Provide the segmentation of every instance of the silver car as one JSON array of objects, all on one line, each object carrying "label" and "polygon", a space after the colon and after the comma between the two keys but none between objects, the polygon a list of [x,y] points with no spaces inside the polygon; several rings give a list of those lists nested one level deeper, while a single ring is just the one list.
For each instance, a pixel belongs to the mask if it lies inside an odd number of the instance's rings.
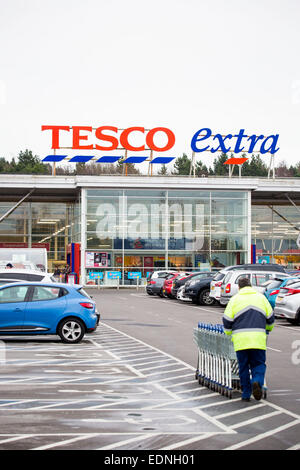
[{"label": "silver car", "polygon": [[[261,291],[261,286],[269,280],[274,279],[279,275],[278,271],[267,271],[255,270],[251,271],[247,270],[238,270],[234,271],[229,271],[226,275],[222,283],[221,290],[220,305],[226,305],[229,301],[232,296],[238,293],[238,282],[240,278],[247,278],[250,280],[252,287],[258,291]],[[290,276],[286,273],[280,273],[280,277],[283,279]]]},{"label": "silver car", "polygon": [[262,264],[245,264],[241,265],[236,265],[230,266],[223,268],[216,274],[211,282],[210,287],[210,291],[209,296],[213,298],[220,303],[221,297],[221,291],[222,285],[226,275],[230,272],[239,270],[240,271],[257,271],[261,272],[261,271],[265,272],[269,271],[273,272],[274,271],[278,271],[278,275],[284,274],[285,276],[285,271],[284,267],[276,264],[260,265]]},{"label": "silver car", "polygon": [[216,274],[210,284],[210,291],[209,296],[213,298],[218,302],[220,302],[221,293],[221,289],[222,283],[226,275],[232,268],[233,267],[226,267],[228,268],[224,268],[217,273]]},{"label": "silver car", "polygon": [[291,323],[295,325],[300,325],[300,282],[297,281],[280,289],[276,299],[274,313],[275,317],[280,318],[285,318]]}]

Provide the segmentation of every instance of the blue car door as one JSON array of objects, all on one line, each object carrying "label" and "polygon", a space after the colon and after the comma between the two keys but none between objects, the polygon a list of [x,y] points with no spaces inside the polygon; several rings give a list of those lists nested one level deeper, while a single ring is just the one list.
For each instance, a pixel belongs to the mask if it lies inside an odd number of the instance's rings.
[{"label": "blue car door", "polygon": [[59,287],[52,287],[48,285],[43,286],[39,285],[40,286],[32,286],[31,289],[27,308],[24,320],[24,329],[29,330],[44,331],[55,330],[59,319],[61,318],[66,308],[66,301],[65,294],[67,291]]},{"label": "blue car door", "polygon": [[0,289],[0,332],[18,331],[23,329],[24,319],[27,306],[28,292],[29,286],[20,285],[16,285],[4,287]]}]

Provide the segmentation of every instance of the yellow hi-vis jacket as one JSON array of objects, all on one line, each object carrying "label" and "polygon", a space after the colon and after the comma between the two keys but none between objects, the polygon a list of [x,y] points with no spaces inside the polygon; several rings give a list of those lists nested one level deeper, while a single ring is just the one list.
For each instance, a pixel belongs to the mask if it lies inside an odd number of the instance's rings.
[{"label": "yellow hi-vis jacket", "polygon": [[231,298],[224,311],[223,320],[224,330],[226,334],[231,335],[235,351],[247,349],[266,349],[266,332],[272,330],[274,325],[274,316],[272,308],[266,297],[252,288],[247,286],[239,290],[239,292]]}]

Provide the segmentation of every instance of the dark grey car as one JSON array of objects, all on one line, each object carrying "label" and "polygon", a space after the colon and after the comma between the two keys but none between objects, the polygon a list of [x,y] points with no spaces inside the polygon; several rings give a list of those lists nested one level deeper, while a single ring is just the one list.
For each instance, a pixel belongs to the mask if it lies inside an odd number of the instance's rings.
[{"label": "dark grey car", "polygon": [[146,292],[150,295],[158,295],[163,297],[163,287],[165,280],[169,278],[174,276],[174,272],[165,272],[160,274],[158,277],[153,277],[148,280],[146,288]]}]

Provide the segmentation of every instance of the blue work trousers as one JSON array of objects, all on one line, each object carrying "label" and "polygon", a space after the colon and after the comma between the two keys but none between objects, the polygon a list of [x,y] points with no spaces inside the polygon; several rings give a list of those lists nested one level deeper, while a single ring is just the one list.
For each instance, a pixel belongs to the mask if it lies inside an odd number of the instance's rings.
[{"label": "blue work trousers", "polygon": [[266,351],[259,349],[246,349],[242,350],[236,351],[239,367],[240,382],[242,390],[242,398],[250,398],[252,391],[252,382],[258,382],[262,387],[264,383],[266,367]]}]

